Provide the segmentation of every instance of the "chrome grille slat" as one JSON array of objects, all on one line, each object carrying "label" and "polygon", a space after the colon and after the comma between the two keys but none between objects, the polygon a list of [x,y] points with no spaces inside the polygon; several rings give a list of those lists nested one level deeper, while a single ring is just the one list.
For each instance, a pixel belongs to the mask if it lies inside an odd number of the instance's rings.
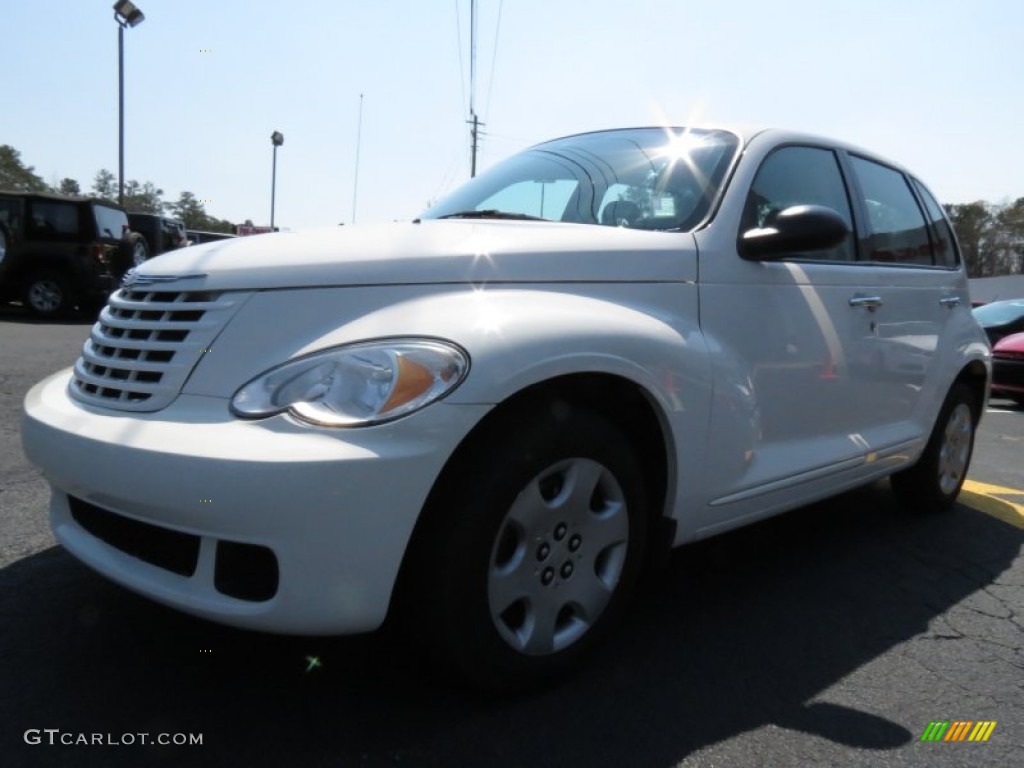
[{"label": "chrome grille slat", "polygon": [[112,379],[101,376],[97,376],[81,369],[76,366],[75,371],[76,379],[84,385],[91,384],[98,388],[115,389],[129,389],[133,392],[152,395],[162,392],[166,392],[168,388],[129,379],[124,380]]},{"label": "chrome grille slat", "polygon": [[233,314],[239,309],[248,294],[168,290],[163,283],[160,290],[122,289],[112,295],[84,345],[69,386],[71,395],[79,401],[116,410],[139,411],[155,411],[167,406],[177,397],[190,374]]},{"label": "chrome grille slat", "polygon": [[112,368],[124,368],[128,367],[132,370],[150,372],[163,372],[172,367],[181,367],[158,362],[139,359],[115,357],[97,354],[92,347],[91,340],[87,340],[82,352],[81,361],[94,365]]}]

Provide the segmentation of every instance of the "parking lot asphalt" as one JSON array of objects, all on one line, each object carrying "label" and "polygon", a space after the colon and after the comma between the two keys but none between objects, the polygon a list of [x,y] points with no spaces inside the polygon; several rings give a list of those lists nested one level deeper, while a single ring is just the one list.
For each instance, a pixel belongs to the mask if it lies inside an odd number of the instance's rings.
[{"label": "parking lot asphalt", "polygon": [[[529,696],[499,697],[468,693],[435,678],[403,644],[386,635],[345,638],[290,638],[233,630],[176,613],[120,589],[88,570],[57,547],[47,527],[45,482],[20,454],[20,403],[31,383],[75,360],[89,323],[38,324],[11,307],[0,311],[0,758],[4,766],[224,765],[248,766],[1012,766],[1024,752],[1024,529],[1013,524],[1024,498],[1024,409],[994,400],[983,422],[967,494],[950,514],[928,518],[907,516],[896,507],[884,482],[679,550],[639,599],[622,628],[576,677],[561,686]],[[930,722],[996,722],[986,742],[921,741]],[[141,745],[141,734],[201,735],[202,745]]]}]

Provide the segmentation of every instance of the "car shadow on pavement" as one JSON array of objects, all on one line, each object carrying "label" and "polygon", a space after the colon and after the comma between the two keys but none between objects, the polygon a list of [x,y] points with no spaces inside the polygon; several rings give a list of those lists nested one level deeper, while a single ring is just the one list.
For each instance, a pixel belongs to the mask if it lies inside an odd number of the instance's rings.
[{"label": "car shadow on pavement", "polygon": [[[832,686],[901,644],[934,636],[927,653],[930,664],[954,663],[963,650],[946,641],[935,617],[989,586],[1020,555],[1024,532],[963,507],[934,518],[910,517],[897,510],[884,483],[677,551],[666,570],[653,579],[619,630],[576,677],[551,690],[511,697],[470,693],[432,678],[416,657],[386,635],[348,638],[289,638],[228,629],[164,609],[108,583],[55,547],[0,570],[0,693],[5,765],[202,765],[673,766],[698,750],[761,727],[786,728],[856,749],[879,750],[878,760],[915,740],[926,723],[899,723],[874,713],[818,699]],[[24,731],[49,728],[72,734],[202,733],[203,746],[26,746]],[[926,692],[931,674],[922,661],[920,687]]]},{"label": "car shadow on pavement", "polygon": [[22,306],[0,303],[0,323],[8,323],[26,325],[92,325],[98,318],[100,309],[77,309],[70,315],[54,317],[41,317],[34,314]]}]

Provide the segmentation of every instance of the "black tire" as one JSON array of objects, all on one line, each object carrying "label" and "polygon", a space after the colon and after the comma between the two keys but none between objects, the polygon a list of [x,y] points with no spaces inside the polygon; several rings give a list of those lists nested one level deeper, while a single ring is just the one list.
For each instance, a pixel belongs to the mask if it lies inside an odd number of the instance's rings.
[{"label": "black tire", "polygon": [[921,457],[913,467],[895,474],[891,479],[893,490],[904,507],[916,513],[938,513],[949,509],[956,500],[968,472],[978,423],[980,418],[980,408],[977,397],[968,385],[959,382],[951,389],[940,411],[928,443]]},{"label": "black tire", "polygon": [[70,314],[75,304],[75,295],[70,281],[58,271],[52,270],[46,270],[31,274],[25,282],[23,298],[26,307],[37,316],[49,318],[64,316]]},{"label": "black tire", "polygon": [[436,663],[474,687],[492,690],[524,690],[548,683],[571,670],[616,620],[636,584],[645,551],[648,513],[643,474],[624,434],[602,416],[562,403],[555,408],[505,414],[462,448],[449,464],[429,500],[416,535],[402,582],[405,586],[400,619],[408,636],[432,654]]},{"label": "black tire", "polygon": [[126,272],[130,269],[140,266],[150,257],[151,250],[147,241],[142,234],[135,232],[127,234],[122,240],[120,247],[120,273]]}]

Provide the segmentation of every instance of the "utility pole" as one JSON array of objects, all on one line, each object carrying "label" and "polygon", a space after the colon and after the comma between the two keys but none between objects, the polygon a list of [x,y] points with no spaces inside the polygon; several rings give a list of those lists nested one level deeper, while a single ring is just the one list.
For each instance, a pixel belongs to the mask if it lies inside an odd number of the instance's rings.
[{"label": "utility pole", "polygon": [[356,154],[355,162],[354,183],[352,207],[352,224],[356,224],[356,209],[358,184],[361,137],[361,133],[364,95],[361,92],[359,103],[359,113],[357,131]]},{"label": "utility pole", "polygon": [[478,118],[474,113],[470,122],[472,126],[471,133],[472,140],[471,151],[471,178],[475,177],[476,173],[476,165],[478,148],[479,122]]},{"label": "utility pole", "polygon": [[480,122],[475,110],[476,62],[476,31],[477,27],[476,8],[476,0],[471,0],[470,5],[470,112],[470,119],[466,122],[471,125],[471,178],[475,177],[479,144],[480,126],[484,125]]}]

